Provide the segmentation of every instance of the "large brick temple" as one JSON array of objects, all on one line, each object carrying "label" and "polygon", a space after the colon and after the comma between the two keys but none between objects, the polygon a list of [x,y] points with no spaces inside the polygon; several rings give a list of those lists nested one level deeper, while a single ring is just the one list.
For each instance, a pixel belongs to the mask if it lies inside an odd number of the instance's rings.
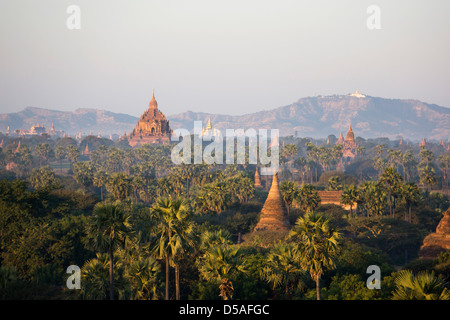
[{"label": "large brick temple", "polygon": [[350,126],[345,139],[345,141],[343,137],[342,132],[342,130],[340,136],[336,144],[341,144],[342,146],[343,155],[342,157],[347,160],[355,158],[357,154],[358,150],[358,146],[355,140],[354,132],[353,131],[351,125]]},{"label": "large brick temple", "polygon": [[149,104],[149,108],[144,112],[138,121],[136,126],[130,134],[128,138],[129,144],[133,147],[137,145],[150,144],[158,143],[156,144],[169,143],[172,132],[168,121],[165,116],[158,108],[158,104],[155,98],[154,90]]}]

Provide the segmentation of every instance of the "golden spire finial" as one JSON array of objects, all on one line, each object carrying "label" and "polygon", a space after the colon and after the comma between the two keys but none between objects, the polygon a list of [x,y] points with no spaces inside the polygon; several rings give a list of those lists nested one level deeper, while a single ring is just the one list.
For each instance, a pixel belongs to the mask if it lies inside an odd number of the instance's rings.
[{"label": "golden spire finial", "polygon": [[149,104],[149,108],[151,109],[155,108],[156,110],[158,106],[155,98],[154,91],[154,87],[152,90],[152,96],[151,100]]}]

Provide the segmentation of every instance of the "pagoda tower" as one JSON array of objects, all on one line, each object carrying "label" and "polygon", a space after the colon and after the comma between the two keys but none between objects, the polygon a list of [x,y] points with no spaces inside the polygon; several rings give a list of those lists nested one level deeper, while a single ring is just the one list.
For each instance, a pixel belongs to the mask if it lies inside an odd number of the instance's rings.
[{"label": "pagoda tower", "polygon": [[418,145],[421,147],[426,147],[426,141],[424,136],[420,144]]},{"label": "pagoda tower", "polygon": [[354,139],[354,134],[350,123],[349,129],[347,133],[346,138],[345,140],[348,141],[354,141],[355,137]]},{"label": "pagoda tower", "polygon": [[86,142],[86,146],[83,154],[86,155],[90,155],[90,151],[87,143]]},{"label": "pagoda tower", "polygon": [[19,140],[17,147],[14,152],[14,153],[18,153],[20,150],[21,141]]},{"label": "pagoda tower", "polygon": [[277,174],[275,172],[273,179],[271,187],[267,198],[263,207],[261,211],[260,219],[254,230],[255,231],[261,231],[265,230],[276,231],[287,231],[290,229],[290,225],[285,204],[279,189]]},{"label": "pagoda tower", "polygon": [[172,132],[170,128],[169,123],[165,116],[158,108],[158,104],[155,98],[154,91],[153,91],[151,100],[149,103],[149,107],[142,115],[138,121],[136,126],[128,137],[129,143],[132,147],[137,145],[157,143],[169,143]]},{"label": "pagoda tower", "polygon": [[447,209],[439,223],[436,228],[435,232],[429,234],[424,238],[423,243],[419,251],[419,259],[436,259],[441,252],[450,250],[450,209]]},{"label": "pagoda tower", "polygon": [[258,168],[256,168],[255,175],[255,182],[254,186],[258,188],[261,188],[262,186],[260,176],[258,170]]},{"label": "pagoda tower", "polygon": [[343,144],[344,140],[343,135],[341,130],[340,135],[336,143],[337,144]]}]

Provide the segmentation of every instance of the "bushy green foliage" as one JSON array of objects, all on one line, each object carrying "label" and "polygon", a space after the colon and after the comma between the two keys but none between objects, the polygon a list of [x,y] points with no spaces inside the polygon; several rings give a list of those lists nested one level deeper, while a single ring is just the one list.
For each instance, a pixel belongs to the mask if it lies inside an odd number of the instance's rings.
[{"label": "bushy green foliage", "polygon": [[[92,137],[78,145],[75,139],[66,138],[53,142],[41,139],[23,145],[19,152],[0,150],[0,167],[8,161],[17,161],[17,167],[0,175],[6,179],[0,180],[0,298],[109,299],[109,263],[107,255],[87,245],[95,205],[104,200],[118,203],[129,218],[129,225],[133,235],[113,249],[114,293],[118,299],[165,299],[165,255],[156,255],[156,239],[167,239],[175,250],[168,257],[170,299],[176,299],[175,286],[183,299],[221,299],[220,281],[228,274],[233,286],[233,299],[316,299],[316,284],[302,266],[299,254],[288,246],[299,246],[299,241],[288,237],[287,233],[268,231],[253,232],[268,193],[271,177],[260,177],[267,188],[253,188],[255,165],[211,166],[204,165],[176,166],[170,161],[171,146],[146,146],[131,149],[125,143],[113,145]],[[450,274],[449,253],[443,253],[434,261],[417,260],[417,253],[424,237],[434,231],[444,212],[449,206],[448,198],[442,192],[424,191],[425,187],[435,189],[438,184],[418,186],[420,168],[431,167],[437,176],[444,174],[434,162],[439,157],[418,150],[397,152],[386,140],[362,141],[366,148],[363,155],[345,168],[345,172],[334,170],[339,149],[307,147],[307,139],[295,141],[298,148],[286,148],[284,156],[298,173],[286,166],[279,178],[282,195],[289,208],[289,219],[292,226],[308,212],[329,218],[329,227],[338,229],[342,236],[332,270],[324,270],[320,280],[320,292],[323,299],[391,299],[398,288],[396,268],[403,268],[414,273],[431,270],[448,282]],[[156,215],[153,206],[161,197],[185,200],[189,219],[189,227],[162,229],[166,214]],[[316,189],[346,190],[352,187],[357,196],[358,208],[352,208],[352,213],[336,205],[319,205]],[[84,288],[80,292],[64,289],[66,277],[65,269],[72,264],[82,267]],[[368,290],[365,281],[369,264],[381,267],[382,290]],[[407,181],[419,191],[420,198],[409,203],[402,191]],[[218,269],[226,264],[235,270],[227,274]],[[91,153],[90,157],[81,154],[88,142]],[[179,242],[173,241],[173,234],[186,238]]]}]

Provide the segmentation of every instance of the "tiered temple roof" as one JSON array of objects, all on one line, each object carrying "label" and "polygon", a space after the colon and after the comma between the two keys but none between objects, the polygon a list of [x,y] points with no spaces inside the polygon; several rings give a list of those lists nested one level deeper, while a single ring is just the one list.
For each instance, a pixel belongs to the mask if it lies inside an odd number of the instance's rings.
[{"label": "tiered temple roof", "polygon": [[355,141],[355,137],[352,128],[351,124],[350,124],[348,132],[347,132],[345,140],[343,138],[342,131],[339,138],[336,144],[340,144],[342,145],[343,157],[344,159],[355,158],[357,154],[358,146]]},{"label": "tiered temple roof", "polygon": [[165,143],[170,142],[170,138],[173,131],[170,128],[169,123],[164,114],[158,109],[158,105],[153,91],[152,97],[150,102],[149,107],[140,118],[137,123],[136,127],[131,133],[128,138],[130,146],[134,146],[140,144],[161,143]]}]

